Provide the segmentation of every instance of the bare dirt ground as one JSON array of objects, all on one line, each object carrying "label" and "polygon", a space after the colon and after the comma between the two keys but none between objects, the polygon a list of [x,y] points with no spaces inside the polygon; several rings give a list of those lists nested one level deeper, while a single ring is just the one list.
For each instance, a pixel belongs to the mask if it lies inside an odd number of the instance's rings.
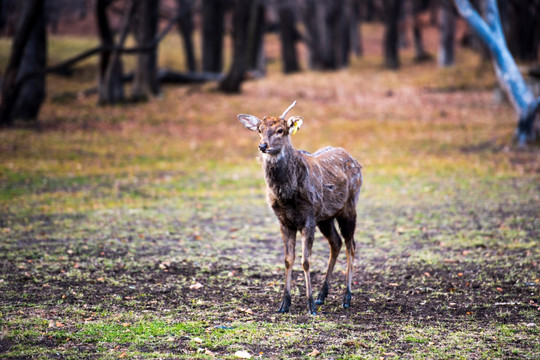
[{"label": "bare dirt ground", "polygon": [[[216,92],[213,85],[165,88],[162,96],[145,104],[97,107],[95,95],[83,95],[84,86],[94,86],[93,63],[80,65],[73,80],[51,76],[47,101],[38,124],[0,131],[0,357],[10,359],[45,358],[204,358],[238,358],[241,351],[258,358],[285,358],[536,359],[540,357],[539,330],[539,157],[538,147],[518,148],[511,142],[515,121],[511,107],[492,103],[493,73],[473,53],[460,52],[456,68],[439,70],[433,62],[415,64],[410,49],[404,52],[400,72],[383,70],[380,57],[381,26],[374,25],[364,28],[366,56],[354,60],[349,69],[333,73],[305,72],[290,76],[279,74],[277,39],[269,37],[269,73],[266,78],[244,84],[242,96],[225,96]],[[290,314],[276,315],[283,288],[282,244],[276,221],[264,201],[264,183],[257,159],[257,137],[244,131],[235,119],[237,113],[279,114],[294,98],[300,102],[295,109],[306,121],[293,140],[296,147],[312,151],[330,144],[344,147],[364,164],[365,185],[360,198],[352,308],[342,309],[344,254],[340,254],[329,298],[314,317],[307,315],[302,274],[297,260],[294,275],[293,303]],[[322,281],[329,251],[324,239],[318,233],[313,254],[313,282],[316,290]],[[166,41],[159,59],[179,66],[178,38]],[[82,43],[84,39],[52,39],[53,56],[65,57],[62,49]],[[426,33],[427,48],[435,54],[437,33]]]}]

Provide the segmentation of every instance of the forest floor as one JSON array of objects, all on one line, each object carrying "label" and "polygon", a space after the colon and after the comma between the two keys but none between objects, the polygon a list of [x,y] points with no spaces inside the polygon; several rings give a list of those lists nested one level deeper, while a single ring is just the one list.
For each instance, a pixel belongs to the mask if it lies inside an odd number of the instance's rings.
[{"label": "forest floor", "polygon": [[[379,55],[367,55],[339,72],[306,72],[285,76],[271,53],[268,77],[245,83],[241,95],[225,96],[215,91],[215,84],[163,88],[163,95],[147,103],[97,108],[95,95],[80,91],[95,85],[94,62],[79,65],[73,78],[49,77],[48,96],[37,124],[0,130],[0,358],[183,358],[319,358],[539,359],[540,355],[540,247],[540,151],[536,145],[519,149],[512,141],[516,121],[511,106],[493,103],[494,80],[490,64],[481,64],[475,54],[460,50],[457,67],[439,70],[434,62],[415,64],[409,51],[404,53],[400,72],[383,70]],[[326,145],[343,146],[364,165],[364,185],[358,206],[357,253],[351,309],[341,308],[346,254],[340,254],[327,304],[317,308],[318,316],[307,315],[302,269],[296,261],[293,277],[293,303],[289,314],[276,314],[283,290],[283,251],[277,222],[265,202],[263,176],[257,157],[258,136],[245,130],[235,119],[238,113],[279,115],[295,99],[299,103],[291,113],[304,116],[304,127],[292,138],[295,146],[311,152]],[[50,39],[51,53],[57,61],[92,44],[94,39],[62,37]],[[312,259],[312,280],[316,290],[321,285],[329,252],[325,239],[317,232]],[[161,65],[176,66],[178,45],[171,42],[160,56]],[[380,41],[380,32],[365,30],[366,43]]]}]

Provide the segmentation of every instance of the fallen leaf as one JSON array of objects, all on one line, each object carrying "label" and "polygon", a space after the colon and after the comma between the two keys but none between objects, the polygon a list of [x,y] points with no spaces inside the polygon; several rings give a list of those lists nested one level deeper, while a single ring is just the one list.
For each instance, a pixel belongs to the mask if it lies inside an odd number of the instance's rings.
[{"label": "fallen leaf", "polygon": [[238,358],[245,359],[250,359],[252,356],[246,351],[239,351],[235,352],[234,356]]},{"label": "fallen leaf", "polygon": [[207,349],[206,348],[204,354],[211,357],[215,357],[215,354],[211,351]]},{"label": "fallen leaf", "polygon": [[237,310],[241,312],[245,312],[244,313],[252,315],[253,313],[254,312],[250,309],[246,308],[238,308]]},{"label": "fallen leaf", "polygon": [[309,352],[308,356],[315,357],[319,355],[320,353],[321,352],[316,349],[315,349],[310,353]]},{"label": "fallen leaf", "polygon": [[202,284],[197,282],[198,283],[193,284],[189,286],[189,289],[193,290],[197,290],[202,288],[203,286]]},{"label": "fallen leaf", "polygon": [[194,342],[199,343],[199,344],[203,342],[203,340],[201,339],[202,338],[196,337],[192,339]]},{"label": "fallen leaf", "polygon": [[498,287],[495,289],[499,292],[503,292],[503,289],[499,287]]},{"label": "fallen leaf", "polygon": [[344,342],[343,345],[351,347],[356,345],[356,342],[353,340],[348,340]]},{"label": "fallen leaf", "polygon": [[162,262],[157,266],[161,269],[166,269],[170,267],[171,263],[169,262]]},{"label": "fallen leaf", "polygon": [[64,327],[65,325],[57,321],[56,323],[56,327]]},{"label": "fallen leaf", "polygon": [[124,358],[128,355],[127,354],[125,351],[123,352],[119,355],[119,358]]}]

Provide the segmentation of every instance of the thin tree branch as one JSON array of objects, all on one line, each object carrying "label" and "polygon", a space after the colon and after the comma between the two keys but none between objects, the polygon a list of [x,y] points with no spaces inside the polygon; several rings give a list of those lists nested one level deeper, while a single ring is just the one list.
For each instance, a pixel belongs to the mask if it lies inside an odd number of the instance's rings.
[{"label": "thin tree branch", "polygon": [[113,51],[122,54],[133,55],[144,52],[148,52],[155,48],[159,44],[175,25],[179,18],[184,14],[180,11],[175,17],[170,20],[162,32],[151,42],[142,46],[127,48],[116,46],[98,46],[85,51],[56,65],[41,70],[28,73],[21,77],[15,86],[20,87],[25,82],[34,77],[46,74],[57,72],[73,66],[78,63],[88,58],[96,55],[103,51]]}]

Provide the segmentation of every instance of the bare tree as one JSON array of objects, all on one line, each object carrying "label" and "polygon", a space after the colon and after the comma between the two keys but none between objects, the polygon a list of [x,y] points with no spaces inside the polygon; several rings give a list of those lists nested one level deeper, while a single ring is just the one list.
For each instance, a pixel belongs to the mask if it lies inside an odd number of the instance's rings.
[{"label": "bare tree", "polygon": [[[159,84],[157,76],[157,44],[155,44],[151,50],[143,52],[137,55],[137,62],[135,70],[134,81],[132,91],[132,97],[134,101],[146,100],[152,96],[159,93]],[[159,2],[154,0],[139,0],[140,4],[138,8],[138,18],[137,25],[135,29],[135,37],[139,46],[144,46],[153,43],[157,33],[158,19],[158,10]]]},{"label": "bare tree", "polygon": [[219,87],[220,90],[227,93],[239,93],[241,89],[241,85],[245,78],[245,74],[247,70],[247,43],[249,20],[252,6],[257,6],[256,2],[251,0],[234,0],[233,29],[233,59],[231,68],[225,78],[220,82]]},{"label": "bare tree", "polygon": [[46,43],[44,9],[43,0],[28,0],[24,4],[12,47],[11,53],[2,84],[2,101],[0,107],[0,124],[9,125],[13,123],[14,118],[19,117],[25,119],[36,118],[45,96],[45,80],[44,75],[29,78],[28,74],[44,69],[46,60]]},{"label": "bare tree", "polygon": [[265,74],[265,60],[263,44],[264,44],[264,34],[266,25],[265,20],[265,8],[263,0],[252,0],[252,4],[250,6],[250,10],[247,35],[247,65],[249,70],[257,74],[257,76],[261,76]]},{"label": "bare tree", "polygon": [[281,45],[281,50],[283,61],[283,73],[293,73],[300,70],[296,48],[296,44],[300,37],[296,25],[295,4],[288,0],[280,0],[278,3],[279,25]]},{"label": "bare tree", "polygon": [[449,0],[445,0],[441,2],[440,11],[440,42],[438,58],[438,62],[439,66],[444,67],[452,66],[454,63],[454,49],[456,26],[456,15]]},{"label": "bare tree", "polygon": [[[110,94],[114,93],[116,94],[115,98],[124,98],[123,85],[121,77],[122,73],[121,68],[121,64],[116,64],[116,67],[112,63],[112,50],[114,46],[114,39],[107,15],[107,9],[111,2],[110,0],[97,0],[95,6],[98,33],[100,40],[102,49],[99,56],[98,75],[98,103],[108,103],[111,97]],[[113,66],[120,71],[116,71],[111,75],[116,75],[118,76],[106,79],[107,70]]]},{"label": "bare tree", "polygon": [[486,0],[485,16],[485,20],[481,17],[468,0],[453,0],[460,14],[467,22],[483,42],[488,48],[492,56],[495,70],[499,83],[510,99],[518,116],[518,124],[516,133],[518,142],[522,145],[535,138],[534,130],[534,121],[540,105],[540,98],[535,98],[531,91],[527,86],[506,44],[500,18],[496,0]]},{"label": "bare tree", "polygon": [[422,33],[422,28],[421,13],[429,9],[430,4],[430,0],[412,0],[412,6],[413,28],[413,34],[415,54],[415,61],[420,62],[425,61],[433,59],[430,54],[426,52],[424,45]]},{"label": "bare tree", "polygon": [[203,22],[202,37],[202,70],[208,72],[221,72],[223,69],[223,46],[224,24],[224,19],[227,2],[224,0],[202,0],[202,18]]},{"label": "bare tree", "polygon": [[505,4],[508,10],[508,33],[507,31],[509,49],[516,59],[526,61],[534,61],[538,60],[538,52],[540,44],[540,0],[505,0],[500,2]]},{"label": "bare tree", "polygon": [[193,18],[193,10],[194,0],[177,0],[177,6],[180,17],[178,21],[178,27],[182,37],[183,41],[183,46],[187,68],[189,71],[194,72],[197,70],[196,64],[194,47],[192,38],[194,29]]},{"label": "bare tree", "polygon": [[350,23],[350,43],[351,51],[357,56],[361,56],[363,53],[362,41],[361,36],[361,0],[351,0]]},{"label": "bare tree", "polygon": [[350,0],[304,0],[302,3],[302,12],[303,20],[306,31],[304,37],[309,50],[309,64],[310,68],[320,70],[329,70],[342,68],[348,64],[348,58],[350,47],[350,21],[349,17],[351,8]]},{"label": "bare tree", "polygon": [[399,68],[400,64],[398,48],[398,42],[399,38],[398,29],[400,13],[402,8],[402,0],[383,0],[385,19],[385,31],[383,43],[384,53],[384,62],[386,67],[390,69],[395,69]]}]

